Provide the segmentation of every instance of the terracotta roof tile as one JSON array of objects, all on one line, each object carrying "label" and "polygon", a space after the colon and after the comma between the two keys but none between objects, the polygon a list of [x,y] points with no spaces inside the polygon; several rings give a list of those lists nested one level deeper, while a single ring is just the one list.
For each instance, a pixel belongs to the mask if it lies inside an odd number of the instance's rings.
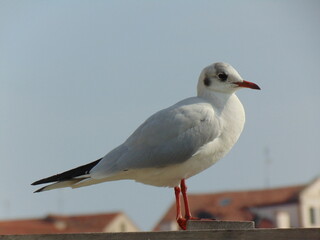
[{"label": "terracotta roof tile", "polygon": [[73,233],[96,232],[102,232],[107,225],[117,216],[123,213],[119,212],[114,213],[100,214],[82,215],[74,216],[52,215],[48,215],[47,217],[40,219],[8,220],[10,221],[0,221],[0,235],[15,234],[32,234]]}]

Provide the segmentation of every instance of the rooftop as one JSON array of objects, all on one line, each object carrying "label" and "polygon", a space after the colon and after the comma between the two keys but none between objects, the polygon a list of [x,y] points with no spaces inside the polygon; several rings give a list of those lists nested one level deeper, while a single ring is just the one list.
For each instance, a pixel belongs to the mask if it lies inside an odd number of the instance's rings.
[{"label": "rooftop", "polygon": [[[204,218],[213,218],[221,220],[247,221],[251,221],[255,218],[249,208],[258,207],[292,203],[297,202],[299,194],[307,185],[297,185],[299,186],[294,186],[260,190],[239,191],[235,191],[206,194],[189,194],[188,197],[193,216]],[[175,221],[176,212],[175,205],[174,202],[164,216],[153,230],[159,230],[161,224],[166,222]],[[267,220],[262,221],[266,222]]]}]

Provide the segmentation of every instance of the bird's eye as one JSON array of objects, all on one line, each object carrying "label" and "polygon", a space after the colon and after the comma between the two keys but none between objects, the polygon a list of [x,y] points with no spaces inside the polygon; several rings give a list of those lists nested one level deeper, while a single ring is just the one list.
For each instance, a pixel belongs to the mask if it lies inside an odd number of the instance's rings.
[{"label": "bird's eye", "polygon": [[207,77],[205,77],[204,82],[205,87],[206,86],[210,86],[211,84],[211,80]]},{"label": "bird's eye", "polygon": [[217,75],[220,80],[222,81],[226,81],[228,77],[229,76],[225,73],[220,73]]}]

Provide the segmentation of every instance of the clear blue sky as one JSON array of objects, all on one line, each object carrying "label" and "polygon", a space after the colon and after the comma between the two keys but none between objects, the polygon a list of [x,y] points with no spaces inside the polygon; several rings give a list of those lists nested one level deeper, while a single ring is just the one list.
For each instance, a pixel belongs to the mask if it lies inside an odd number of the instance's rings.
[{"label": "clear blue sky", "polygon": [[[198,76],[203,67],[217,61],[225,61],[233,65],[246,80],[259,84],[261,91],[241,90],[238,94],[246,109],[247,121],[243,134],[231,152],[213,167],[187,181],[190,193],[211,192],[258,188],[307,183],[320,174],[320,149],[319,145],[320,61],[320,1],[286,1],[282,0],[264,1],[185,1],[96,1],[82,0],[30,1],[0,0],[0,138],[0,219],[30,217],[41,217],[48,213],[62,214],[91,213],[123,210],[142,228],[147,231],[157,222],[174,199],[173,190],[148,186],[130,181],[111,182],[75,190],[67,189],[35,194],[30,182],[97,159],[125,140],[149,115],[182,99],[194,95]],[[266,171],[266,158],[272,159]]]}]

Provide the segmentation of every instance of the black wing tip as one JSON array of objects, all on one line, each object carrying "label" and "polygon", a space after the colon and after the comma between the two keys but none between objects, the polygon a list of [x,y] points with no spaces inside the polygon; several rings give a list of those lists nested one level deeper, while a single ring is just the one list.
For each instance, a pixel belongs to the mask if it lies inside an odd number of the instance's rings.
[{"label": "black wing tip", "polygon": [[44,179],[43,179],[36,181],[30,184],[33,186],[45,183],[44,181],[43,183]]},{"label": "black wing tip", "polygon": [[55,175],[45,178],[41,179],[36,181],[31,184],[31,185],[35,186],[33,185],[37,185],[53,182],[58,181],[58,179],[55,179],[60,175],[58,174],[56,175]]},{"label": "black wing tip", "polygon": [[43,187],[39,189],[33,192],[33,193],[37,193],[41,192],[46,188],[44,187]]},{"label": "black wing tip", "polygon": [[[100,162],[102,158],[88,164],[83,165],[67,171],[62,173],[58,174],[45,178],[38,180],[32,183],[31,185],[36,185],[54,182],[56,182],[68,180],[81,175],[85,174],[89,171],[96,165]],[[36,193],[38,191],[37,189]]]}]

